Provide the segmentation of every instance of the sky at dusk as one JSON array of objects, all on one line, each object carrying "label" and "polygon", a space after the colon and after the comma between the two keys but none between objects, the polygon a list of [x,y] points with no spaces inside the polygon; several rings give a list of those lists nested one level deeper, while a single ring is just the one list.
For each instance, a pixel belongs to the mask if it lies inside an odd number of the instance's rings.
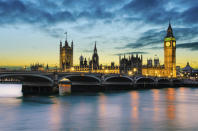
[{"label": "sky at dusk", "polygon": [[65,37],[64,32],[67,32],[69,44],[73,39],[74,43],[74,63],[75,65],[79,64],[79,58],[81,54],[88,58],[92,56],[95,41],[97,42],[97,46],[100,64],[110,64],[113,60],[117,65],[119,59],[118,55],[123,54],[138,53],[143,55],[144,63],[145,64],[147,58],[153,58],[156,54],[160,59],[160,63],[164,64],[163,40],[165,36],[170,18],[174,35],[177,41],[177,49],[176,53],[177,65],[184,67],[188,60],[193,67],[198,68],[198,0],[113,0],[0,0],[0,56],[0,66],[22,66],[37,62],[50,65],[51,66],[59,65],[59,44],[60,40],[64,41]]}]

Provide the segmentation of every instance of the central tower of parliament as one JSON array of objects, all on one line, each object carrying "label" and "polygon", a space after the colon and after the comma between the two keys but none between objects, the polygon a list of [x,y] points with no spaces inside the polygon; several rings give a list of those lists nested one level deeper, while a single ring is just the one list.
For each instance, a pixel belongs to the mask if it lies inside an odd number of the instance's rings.
[{"label": "central tower of parliament", "polygon": [[64,45],[62,45],[62,41],[60,41],[60,69],[63,71],[72,67],[73,65],[73,40],[71,43],[71,47],[69,44],[67,40],[67,32],[66,34],[66,39]]}]

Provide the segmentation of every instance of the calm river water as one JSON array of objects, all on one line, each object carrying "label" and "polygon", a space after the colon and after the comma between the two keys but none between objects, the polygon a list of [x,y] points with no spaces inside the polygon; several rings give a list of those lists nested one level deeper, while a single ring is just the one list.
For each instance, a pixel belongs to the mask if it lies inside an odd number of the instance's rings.
[{"label": "calm river water", "polygon": [[67,96],[53,96],[43,97],[39,96],[25,97],[21,97],[21,85],[0,85],[0,130],[4,131],[23,130],[51,130],[55,131],[64,130],[79,131],[83,130],[88,131],[102,130],[107,131],[143,131],[168,131],[181,130],[186,131],[193,130],[198,131],[198,88],[184,88],[184,87],[175,89],[173,88],[158,89],[134,91],[123,92],[88,94],[78,94]]}]

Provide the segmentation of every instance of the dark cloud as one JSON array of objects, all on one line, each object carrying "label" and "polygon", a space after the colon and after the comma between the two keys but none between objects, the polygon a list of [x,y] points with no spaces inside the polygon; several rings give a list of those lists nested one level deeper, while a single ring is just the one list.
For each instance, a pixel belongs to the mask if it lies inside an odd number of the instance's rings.
[{"label": "dark cloud", "polygon": [[160,0],[133,0],[127,4],[123,7],[124,10],[134,12],[141,13],[145,12],[144,13],[147,11],[153,10],[154,8],[158,8],[159,6],[160,5],[161,5],[163,0],[158,1]]},{"label": "dark cloud", "polygon": [[136,41],[135,43],[129,43],[122,48],[129,48],[133,49],[142,48],[153,45],[156,45],[162,42],[163,42],[164,37],[166,32],[164,31],[153,30],[149,30],[149,31],[144,32]]},{"label": "dark cloud", "polygon": [[141,51],[143,52],[139,51],[134,51],[136,52],[129,52],[121,53],[113,54],[119,56],[125,55],[138,54],[148,54],[148,52]]},{"label": "dark cloud", "polygon": [[197,51],[198,49],[198,42],[191,42],[193,43],[189,43],[177,44],[177,48],[188,49],[192,50],[193,51]]},{"label": "dark cloud", "polygon": [[198,12],[198,6],[196,6],[198,5],[194,6],[185,11],[181,14],[181,18],[183,18],[183,23],[190,24],[197,24],[198,22],[198,13],[194,13],[197,12]]},{"label": "dark cloud", "polygon": [[[157,47],[155,46],[162,45],[163,45],[164,38],[166,35],[166,30],[162,30],[152,29],[143,33],[136,41],[136,42],[129,43],[122,47],[116,47],[116,49],[127,49],[125,48],[134,49],[144,48],[151,49],[157,49],[161,47]],[[195,27],[191,28],[173,28],[173,32],[175,36],[177,41],[185,41],[192,40],[194,38],[198,37],[198,27]]]},{"label": "dark cloud", "polygon": [[[28,24],[29,24],[34,27],[39,27],[40,29],[45,31],[47,29],[44,27],[48,26],[49,30],[52,26],[56,26],[56,24],[61,23],[69,23],[69,24],[77,22],[80,18],[85,18],[91,22],[91,21],[95,21],[101,19],[111,19],[115,16],[111,12],[103,10],[102,6],[100,7],[94,8],[90,8],[78,10],[70,7],[68,8],[65,7],[64,4],[68,5],[71,4],[78,5],[80,8],[78,0],[76,3],[75,3],[71,1],[54,2],[50,0],[48,1],[33,1],[29,0],[25,1],[19,0],[10,0],[8,1],[0,0],[0,17],[1,15],[0,24],[1,26],[6,25]],[[93,24],[93,22],[91,23],[87,23],[87,25]],[[53,35],[51,36],[56,36],[57,34]],[[89,5],[88,3],[85,5]],[[88,27],[91,28],[91,26]]]},{"label": "dark cloud", "polygon": [[[58,1],[48,0],[47,1],[31,0],[24,1],[20,0],[10,0],[8,1],[0,0],[0,13],[2,18],[0,21],[1,24],[10,24],[18,22],[35,23],[55,24],[59,22],[73,22],[81,18],[85,18],[90,20],[111,19],[107,22],[110,23],[117,17],[124,21],[143,21],[146,23],[162,24],[167,23],[169,18],[173,19],[175,22],[196,24],[198,20],[197,14],[198,8],[193,3],[198,3],[191,0],[187,2],[189,7],[184,7],[184,2],[180,2],[179,0],[176,0],[175,3],[171,1],[161,0],[111,0],[62,0]],[[186,9],[182,12],[176,8],[169,10],[166,9],[171,2],[173,7],[176,3]],[[194,5],[188,4],[190,3]]]},{"label": "dark cloud", "polygon": [[[152,26],[159,25],[161,26],[168,22],[169,18],[170,19],[179,26],[197,27],[198,19],[198,5],[197,7],[198,2],[195,0],[173,0],[175,1],[167,0],[61,0],[57,1],[51,0],[0,0],[0,17],[1,15],[0,24],[1,26],[5,25],[28,24],[41,28],[44,27],[50,27],[55,26],[59,23],[71,24],[75,23],[78,25],[77,29],[82,29],[81,20],[85,19],[89,22],[85,25],[93,25],[84,27],[90,29],[97,25],[97,22],[100,21],[107,25],[109,25],[116,22],[125,24],[126,23],[140,22],[152,25]],[[146,43],[143,42],[147,39],[147,45],[158,43],[161,39],[154,39],[155,32],[148,35],[144,35],[136,43],[128,44],[129,47],[138,47],[145,46]],[[192,35],[191,31],[188,35]],[[162,32],[157,32],[161,34]]]},{"label": "dark cloud", "polygon": [[6,1],[0,2],[0,13],[1,17],[0,22],[2,24],[7,24],[26,23],[33,24],[46,25],[55,24],[62,21],[74,21],[75,19],[71,12],[67,11],[61,11],[53,13],[52,13],[49,11],[39,8],[35,5],[29,2],[24,2],[17,0],[13,0],[9,1]]},{"label": "dark cloud", "polygon": [[174,14],[173,11],[170,13],[167,11],[164,10],[166,9],[162,6],[165,4],[165,0],[132,0],[132,1],[125,5],[121,10],[125,14],[132,14],[132,16],[130,16],[134,19],[130,19],[130,21],[134,20],[134,21],[138,19],[146,23],[149,23],[162,24],[166,23],[168,19],[172,16],[171,13]]},{"label": "dark cloud", "polygon": [[107,11],[108,10],[114,10],[115,7],[119,6],[119,7],[126,3],[129,0],[63,0],[62,2],[62,6],[63,5],[68,8],[70,8],[74,10],[94,10],[98,8],[100,8]]},{"label": "dark cloud", "polygon": [[113,13],[105,11],[103,11],[103,10],[99,8],[91,12],[85,11],[81,12],[78,16],[78,18],[84,18],[97,20],[98,19],[108,19],[113,18],[114,14],[113,16]]},{"label": "dark cloud", "polygon": [[187,1],[183,0],[177,0],[173,1],[169,0],[133,0],[121,8],[121,12],[126,15],[128,15],[133,19],[129,19],[130,21],[134,21],[138,19],[143,22],[146,23],[162,25],[166,23],[170,18],[175,23],[181,25],[186,25],[190,24],[193,25],[197,25],[198,19],[198,14],[194,12],[198,12],[198,5],[197,7],[198,1],[190,0]]},{"label": "dark cloud", "polygon": [[[26,1],[24,2],[20,0],[14,0],[6,1],[0,0],[0,12],[1,18],[0,23],[3,24],[12,24],[20,21],[21,22],[28,23],[51,24],[55,24],[59,22],[73,22],[77,20],[82,17],[89,19],[95,19],[93,20],[102,19],[109,19],[114,17],[113,13],[103,10],[105,9],[101,6],[96,7],[98,8],[94,8],[88,7],[90,8],[85,9],[80,6],[83,2],[81,2],[73,0],[67,0],[63,1],[63,5],[59,5],[57,3],[59,2],[41,1],[33,1],[35,2],[30,1]],[[79,10],[79,11],[71,6],[69,7],[71,4],[75,5],[83,9]],[[90,4],[87,3],[85,7],[90,6],[91,3],[94,3],[90,1],[89,0]],[[69,8],[67,8],[68,5]]]}]

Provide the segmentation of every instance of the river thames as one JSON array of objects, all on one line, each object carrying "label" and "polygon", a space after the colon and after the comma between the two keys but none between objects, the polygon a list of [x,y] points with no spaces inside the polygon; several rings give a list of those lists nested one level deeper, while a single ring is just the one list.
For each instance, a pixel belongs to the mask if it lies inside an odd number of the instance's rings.
[{"label": "river thames", "polygon": [[21,89],[21,85],[0,85],[0,130],[4,131],[23,130],[65,130],[79,131],[83,130],[87,131],[102,130],[108,131],[112,130],[119,131],[131,131],[140,130],[151,131],[184,130],[182,131],[191,130],[198,130],[198,88],[187,88],[183,87],[179,88],[171,88],[157,89],[141,90],[122,92],[101,93],[81,94],[75,94],[68,96],[42,96],[22,97]]}]

